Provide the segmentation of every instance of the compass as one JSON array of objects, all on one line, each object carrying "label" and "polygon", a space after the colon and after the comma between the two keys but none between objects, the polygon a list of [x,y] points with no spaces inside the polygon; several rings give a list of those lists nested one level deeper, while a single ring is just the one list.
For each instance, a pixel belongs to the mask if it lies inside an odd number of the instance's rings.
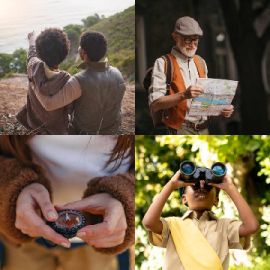
[{"label": "compass", "polygon": [[47,222],[47,223],[53,230],[67,238],[71,238],[75,236],[76,236],[78,230],[85,226],[86,226],[86,218],[83,214],[82,212],[76,210],[66,209],[58,212],[58,218],[56,221],[52,222]]}]

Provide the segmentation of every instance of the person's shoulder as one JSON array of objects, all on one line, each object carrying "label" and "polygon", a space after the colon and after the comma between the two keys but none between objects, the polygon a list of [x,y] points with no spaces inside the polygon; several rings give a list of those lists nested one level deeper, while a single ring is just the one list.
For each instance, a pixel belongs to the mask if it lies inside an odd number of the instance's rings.
[{"label": "person's shoulder", "polygon": [[197,54],[195,56],[202,60],[204,60],[204,59],[201,55]]},{"label": "person's shoulder", "polygon": [[22,164],[15,158],[13,157],[8,157],[4,155],[4,154],[0,152],[0,178],[4,179],[6,177],[7,179],[11,177],[11,178],[15,176],[14,175],[18,174],[23,168]]},{"label": "person's shoulder", "polygon": [[34,81],[37,81],[41,79],[47,79],[46,75],[45,74],[45,63],[38,58],[37,57],[32,57],[28,63],[27,68],[27,73],[29,78]]},{"label": "person's shoulder", "polygon": [[108,66],[108,68],[107,69],[109,73],[111,78],[114,80],[116,79],[118,81],[124,82],[123,76],[120,70],[116,67],[112,66]]},{"label": "person's shoulder", "polygon": [[154,63],[153,68],[154,74],[155,72],[156,71],[164,72],[165,61],[166,61],[165,55],[163,55],[157,58],[156,59]]},{"label": "person's shoulder", "polygon": [[64,70],[59,70],[59,74],[62,74],[62,76],[66,76],[71,77],[72,75],[68,72]]},{"label": "person's shoulder", "polygon": [[241,223],[242,222],[234,218],[218,218],[216,219],[217,225],[217,229],[220,231],[228,232],[228,230],[231,230],[229,229],[235,226],[238,226],[239,222]]},{"label": "person's shoulder", "polygon": [[122,78],[122,74],[118,68],[110,65],[109,67],[108,65],[108,71],[117,76],[121,76]]},{"label": "person's shoulder", "polygon": [[42,69],[44,72],[45,64],[45,63],[37,57],[32,57],[29,61],[27,65],[27,70],[30,71],[28,70],[33,70],[38,71],[36,70]]},{"label": "person's shoulder", "polygon": [[169,216],[161,219],[167,222],[172,221],[176,221],[183,220],[183,217],[175,216]]},{"label": "person's shoulder", "polygon": [[85,76],[86,70],[87,69],[83,69],[81,70],[72,76],[75,78],[78,80],[79,80]]},{"label": "person's shoulder", "polygon": [[155,64],[160,63],[164,64],[165,60],[165,55],[161,55],[161,56],[157,58],[156,57]]},{"label": "person's shoulder", "polygon": [[71,76],[67,71],[61,70],[54,71],[49,69],[47,65],[45,64],[44,63],[44,67],[46,78],[50,80],[53,79],[58,80],[56,79],[61,80],[64,78],[67,81]]},{"label": "person's shoulder", "polygon": [[200,61],[204,64],[206,65],[206,63],[205,59],[201,56],[197,54],[194,56],[197,57],[199,60]]}]

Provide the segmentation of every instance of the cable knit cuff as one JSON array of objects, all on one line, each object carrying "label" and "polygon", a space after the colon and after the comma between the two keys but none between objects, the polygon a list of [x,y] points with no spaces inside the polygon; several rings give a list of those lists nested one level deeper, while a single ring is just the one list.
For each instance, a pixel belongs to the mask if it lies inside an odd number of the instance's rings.
[{"label": "cable knit cuff", "polygon": [[12,242],[16,243],[20,243],[25,242],[31,240],[31,238],[23,233],[15,227],[16,213],[16,205],[17,199],[20,193],[24,187],[33,183],[39,183],[45,186],[51,195],[51,189],[49,181],[41,175],[40,175],[32,169],[27,167],[22,166],[17,160],[13,159],[0,157],[0,188],[1,192],[0,201],[0,234],[1,234]]},{"label": "cable knit cuff", "polygon": [[119,174],[112,176],[98,177],[93,179],[88,183],[88,187],[84,194],[84,198],[98,193],[108,193],[121,202],[124,208],[128,227],[126,233],[125,238],[123,243],[115,247],[109,248],[95,248],[97,251],[108,254],[114,254],[121,253],[129,247],[134,243],[135,231],[135,205],[134,201],[135,185],[135,178],[133,174],[129,173]]}]

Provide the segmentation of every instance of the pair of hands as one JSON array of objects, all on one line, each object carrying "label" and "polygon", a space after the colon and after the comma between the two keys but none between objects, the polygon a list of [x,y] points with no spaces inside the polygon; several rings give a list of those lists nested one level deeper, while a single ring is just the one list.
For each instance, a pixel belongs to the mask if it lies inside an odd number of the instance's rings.
[{"label": "pair of hands", "polygon": [[[202,94],[203,92],[203,88],[197,85],[194,86],[192,85],[188,87],[184,93],[184,97],[185,99],[189,99],[194,98]],[[231,116],[234,111],[234,106],[232,105],[228,105],[227,108],[224,108],[221,113],[222,116],[227,118],[231,117]]]},{"label": "pair of hands", "polygon": [[[127,226],[125,214],[122,204],[107,193],[99,193],[78,201],[66,204],[61,206],[57,206],[58,209],[70,209],[79,210],[93,214],[99,215],[103,215],[103,222],[98,224],[85,226],[77,232],[77,236],[88,244],[97,248],[108,248],[116,246],[123,243]],[[48,221],[55,221],[58,217],[57,212],[51,201],[47,189],[42,185],[37,183],[33,183],[23,189],[18,197],[16,207],[16,216],[15,227],[23,233],[28,235],[31,237],[42,237],[58,245],[68,248],[70,247],[70,243],[68,239],[57,233],[47,225],[45,220],[40,216],[42,216]]]},{"label": "pair of hands", "polygon": [[[181,181],[180,178],[180,171],[178,170],[173,176],[169,182],[168,182],[171,187],[172,190],[184,187],[189,186],[195,185],[195,183]],[[225,175],[222,182],[218,184],[212,183],[207,184],[214,187],[216,187],[223,190],[227,193],[229,193],[231,189],[235,187],[231,178],[229,175]]]}]

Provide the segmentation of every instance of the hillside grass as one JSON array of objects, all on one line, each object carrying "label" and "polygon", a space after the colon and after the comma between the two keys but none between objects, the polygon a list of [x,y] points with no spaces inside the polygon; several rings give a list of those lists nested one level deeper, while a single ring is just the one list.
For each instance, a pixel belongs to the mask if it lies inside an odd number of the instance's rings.
[{"label": "hillside grass", "polygon": [[119,68],[129,79],[134,80],[135,76],[135,5],[129,8],[108,18],[102,20],[88,29],[101,32],[105,35],[108,40],[108,55],[110,63],[115,66]]}]

